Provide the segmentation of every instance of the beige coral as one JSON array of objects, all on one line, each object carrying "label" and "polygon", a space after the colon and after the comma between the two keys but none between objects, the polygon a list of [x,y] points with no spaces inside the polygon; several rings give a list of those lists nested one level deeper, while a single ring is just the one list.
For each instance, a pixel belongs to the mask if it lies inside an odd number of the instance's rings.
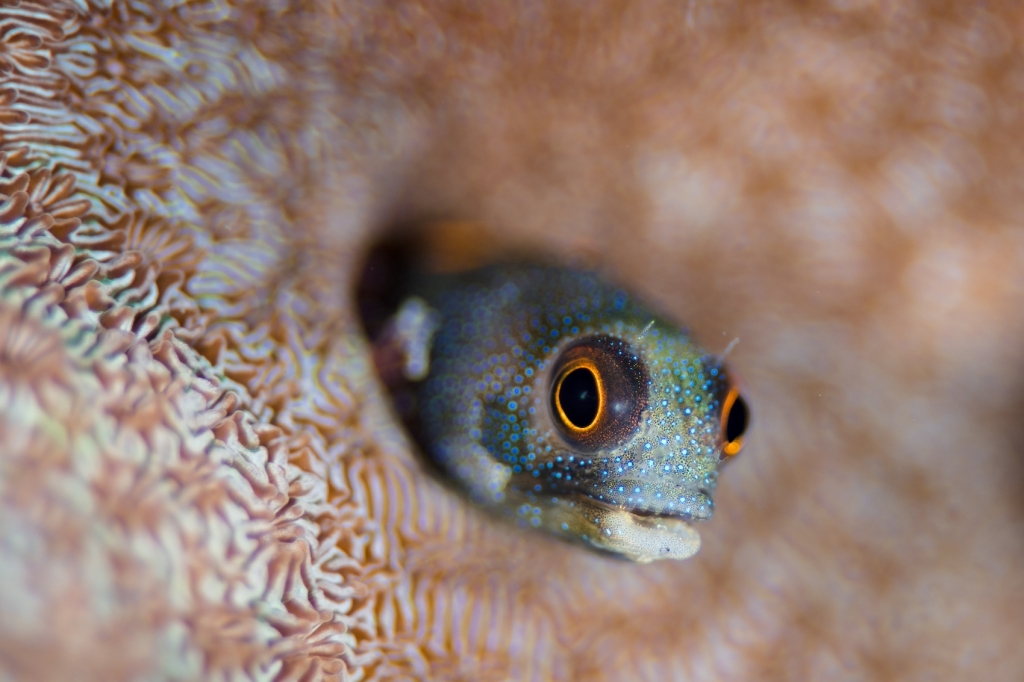
[{"label": "beige coral", "polygon": [[[492,3],[227,2],[25,1],[0,7],[0,677],[16,679],[780,679],[1020,677],[1022,608],[1019,422],[1022,314],[1022,13],[1012,4],[702,2]],[[653,298],[716,350],[740,337],[730,361],[744,379],[755,419],[747,451],[724,470],[718,511],[701,554],[687,564],[638,566],[620,563],[487,519],[429,476],[396,426],[374,377],[350,296],[361,255],[382,226],[438,216],[471,217],[497,249],[593,263]]]}]

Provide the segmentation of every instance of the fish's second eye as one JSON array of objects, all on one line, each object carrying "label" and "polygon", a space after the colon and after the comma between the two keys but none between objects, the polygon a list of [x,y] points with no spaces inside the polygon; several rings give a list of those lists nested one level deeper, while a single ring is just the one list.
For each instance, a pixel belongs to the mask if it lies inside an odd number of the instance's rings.
[{"label": "fish's second eye", "polygon": [[603,402],[600,383],[596,370],[590,363],[583,361],[578,364],[570,364],[562,373],[553,392],[553,401],[556,413],[565,425],[578,430],[585,430],[594,426],[600,413]]},{"label": "fish's second eye", "polygon": [[744,437],[749,421],[749,411],[746,403],[735,386],[729,388],[729,391],[723,403],[721,419],[725,444],[722,452],[727,456],[733,456],[739,453],[743,446]]}]

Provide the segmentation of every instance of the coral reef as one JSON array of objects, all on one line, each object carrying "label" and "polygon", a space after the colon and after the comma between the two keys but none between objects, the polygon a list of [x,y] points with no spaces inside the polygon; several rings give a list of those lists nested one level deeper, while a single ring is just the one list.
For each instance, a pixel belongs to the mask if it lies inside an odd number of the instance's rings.
[{"label": "coral reef", "polygon": [[[4,679],[787,679],[1020,677],[1024,603],[1020,444],[1024,316],[1024,153],[1024,13],[1014,3],[730,2],[461,3],[457,2],[25,0],[0,4],[0,673]],[[481,514],[429,476],[395,423],[371,370],[351,293],[361,257],[385,226],[441,216],[478,221],[480,241],[605,268],[688,323],[703,346],[718,351],[740,338],[730,358],[756,416],[744,454],[725,469],[700,556],[685,564],[633,566],[507,526]]]}]

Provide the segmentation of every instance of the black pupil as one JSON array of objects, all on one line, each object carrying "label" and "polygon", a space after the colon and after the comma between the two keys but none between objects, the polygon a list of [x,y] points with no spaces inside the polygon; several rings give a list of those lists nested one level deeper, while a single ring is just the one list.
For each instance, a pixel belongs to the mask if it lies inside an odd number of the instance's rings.
[{"label": "black pupil", "polygon": [[563,380],[559,386],[556,398],[561,409],[565,416],[572,425],[581,429],[590,426],[596,419],[599,409],[599,398],[596,377],[589,369],[579,368],[570,372]]},{"label": "black pupil", "polygon": [[747,426],[749,417],[747,405],[741,396],[737,396],[727,417],[725,433],[726,441],[729,442],[735,441],[743,435]]}]

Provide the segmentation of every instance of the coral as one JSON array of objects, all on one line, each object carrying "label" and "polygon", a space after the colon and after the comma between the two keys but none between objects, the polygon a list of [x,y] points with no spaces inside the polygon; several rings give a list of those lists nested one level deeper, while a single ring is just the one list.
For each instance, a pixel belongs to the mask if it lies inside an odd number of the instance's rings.
[{"label": "coral", "polygon": [[[315,562],[332,552],[321,548],[315,516],[322,513],[322,488],[292,463],[282,430],[256,419],[249,391],[225,378],[189,346],[213,318],[185,289],[209,255],[198,243],[196,202],[219,202],[197,187],[188,196],[176,175],[186,166],[171,147],[186,125],[183,97],[197,94],[171,49],[159,50],[158,41],[212,40],[174,32],[175,16],[154,17],[143,7],[56,8],[48,2],[0,10],[6,26],[3,113],[0,236],[0,373],[3,456],[0,483],[6,582],[0,609],[0,668],[24,678],[133,678],[158,669],[168,678],[253,676],[289,679],[344,671],[353,654],[344,597]],[[224,94],[248,84],[222,82]],[[242,194],[220,204],[245,204],[248,197]],[[218,139],[217,153],[231,146],[231,139]],[[226,191],[214,182],[206,190]]]}]

